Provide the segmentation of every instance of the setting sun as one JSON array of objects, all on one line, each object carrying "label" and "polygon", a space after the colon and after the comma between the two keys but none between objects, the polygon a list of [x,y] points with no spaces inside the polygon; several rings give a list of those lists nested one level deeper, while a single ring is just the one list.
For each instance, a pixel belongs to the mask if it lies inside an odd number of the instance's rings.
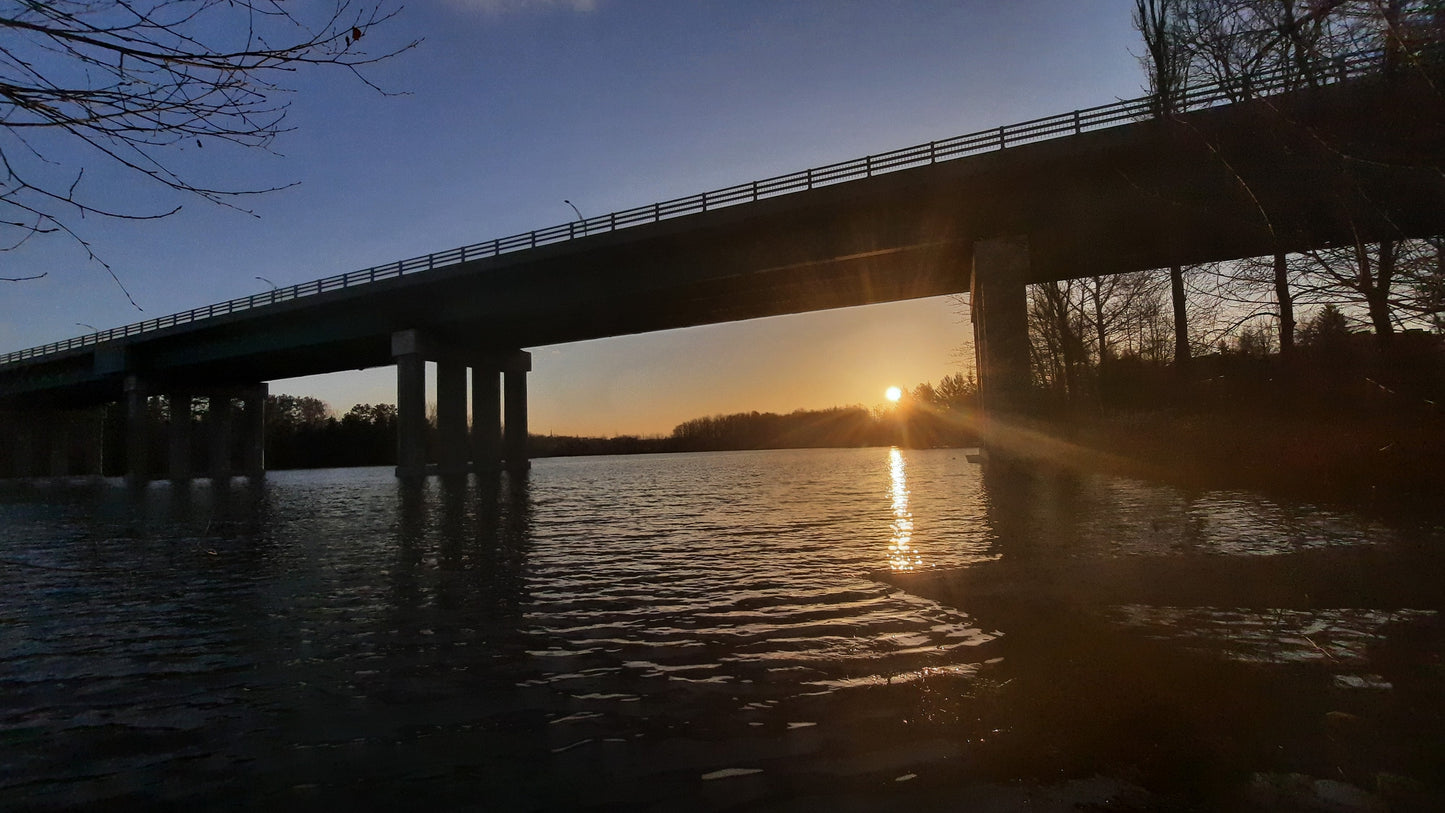
[{"label": "setting sun", "polygon": [[898,402],[902,396],[902,391],[899,387],[891,386],[885,390],[885,396],[889,402]]}]

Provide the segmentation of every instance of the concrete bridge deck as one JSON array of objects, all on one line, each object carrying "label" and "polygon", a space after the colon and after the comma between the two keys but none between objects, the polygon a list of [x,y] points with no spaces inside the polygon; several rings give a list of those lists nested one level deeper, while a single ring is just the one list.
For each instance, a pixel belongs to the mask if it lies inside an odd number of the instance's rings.
[{"label": "concrete bridge deck", "polygon": [[[1146,119],[1149,101],[1135,100],[920,146],[589,220],[312,283],[6,356],[0,362],[0,407],[73,408],[121,400],[140,381],[148,392],[217,389],[297,376],[399,363],[398,335],[416,356],[494,371],[525,372],[519,348],[976,290],[989,270],[977,267],[976,246],[1007,237],[1022,252],[990,301],[1021,305],[1024,283],[1260,255],[1366,240],[1438,235],[1445,230],[1445,101],[1428,75],[1385,76],[1366,65],[1327,85],[1196,110],[1169,120]],[[1209,104],[1227,97],[1224,88],[1198,91]],[[1017,332],[1016,319],[999,317],[996,329]]]}]

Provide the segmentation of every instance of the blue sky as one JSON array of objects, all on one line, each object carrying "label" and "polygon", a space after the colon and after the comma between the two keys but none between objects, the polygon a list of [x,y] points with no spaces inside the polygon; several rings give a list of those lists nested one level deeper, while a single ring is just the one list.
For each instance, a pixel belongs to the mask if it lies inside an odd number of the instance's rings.
[{"label": "blue sky", "polygon": [[[956,0],[945,2],[566,0],[414,0],[396,19],[367,38],[372,48],[423,37],[421,46],[369,71],[370,80],[403,96],[382,96],[340,71],[313,71],[295,77],[289,131],[274,144],[277,154],[193,149],[178,157],[201,182],[250,187],[297,185],[241,202],[253,215],[166,193],[121,173],[86,170],[91,191],[136,205],[184,204],[180,214],[154,223],[84,221],[84,233],[145,310],[136,312],[102,268],[64,240],[35,241],[0,257],[4,275],[49,272],[44,280],[0,287],[0,350],[23,348],[87,332],[78,322],[105,328],[270,289],[258,276],[285,285],[568,221],[570,199],[588,216],[936,139],[1142,94],[1128,0]],[[531,397],[532,429],[545,433],[665,433],[682,420],[721,412],[880,404],[888,384],[911,385],[960,370],[955,351],[969,331],[947,299],[919,301],[535,349]],[[355,402],[394,401],[394,373],[386,369],[272,383],[272,391],[316,395],[342,411]]]}]

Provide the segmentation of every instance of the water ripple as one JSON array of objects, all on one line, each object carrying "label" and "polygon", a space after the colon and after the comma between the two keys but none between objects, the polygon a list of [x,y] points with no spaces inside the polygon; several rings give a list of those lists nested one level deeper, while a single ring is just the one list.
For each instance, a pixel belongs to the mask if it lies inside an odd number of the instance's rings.
[{"label": "water ripple", "polygon": [[[813,753],[831,725],[873,730],[877,716],[902,717],[898,703],[875,703],[888,687],[958,686],[924,699],[964,695],[997,635],[961,612],[867,579],[878,569],[960,567],[997,557],[1158,555],[1200,547],[1222,554],[1266,554],[1324,545],[1377,544],[1391,533],[1369,523],[1233,493],[1193,495],[1105,477],[1050,481],[1012,512],[985,499],[979,471],[956,451],[909,452],[863,449],[537,461],[526,489],[506,479],[400,488],[388,469],[276,473],[260,488],[155,485],[137,494],[116,483],[0,489],[0,799],[62,807],[121,799],[137,804],[217,802],[217,789],[242,780],[294,804],[296,789],[369,777],[404,787],[446,765],[495,789],[497,764],[522,777],[519,792],[548,792],[556,770],[584,783],[623,767],[617,779],[740,777],[759,756]],[[898,776],[917,759],[950,759],[955,747],[895,742],[868,758]],[[1208,627],[1222,620],[1136,612],[1130,624]],[[1341,621],[1335,642],[1354,641]]]}]

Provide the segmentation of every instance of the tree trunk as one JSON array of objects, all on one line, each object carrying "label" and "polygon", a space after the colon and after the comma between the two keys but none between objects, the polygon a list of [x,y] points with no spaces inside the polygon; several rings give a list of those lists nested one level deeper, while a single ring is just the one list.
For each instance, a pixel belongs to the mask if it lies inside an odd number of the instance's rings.
[{"label": "tree trunk", "polygon": [[1108,361],[1109,357],[1106,326],[1103,312],[1102,279],[1096,276],[1092,281],[1092,303],[1098,355],[1098,361],[1101,372]]},{"label": "tree trunk", "polygon": [[1389,0],[1384,11],[1386,27],[1386,38],[1384,58],[1384,72],[1387,77],[1392,79],[1398,77],[1402,51],[1401,26],[1402,0]]},{"label": "tree trunk", "polygon": [[1287,256],[1284,252],[1274,254],[1274,284],[1279,313],[1279,340],[1281,356],[1293,355],[1295,323],[1292,295],[1289,286]]},{"label": "tree trunk", "polygon": [[1375,333],[1383,341],[1387,341],[1394,331],[1389,295],[1395,264],[1396,246],[1394,241],[1386,241],[1380,243],[1374,278],[1364,291],[1371,320]]},{"label": "tree trunk", "polygon": [[1191,350],[1188,338],[1188,326],[1185,299],[1185,292],[1181,266],[1175,265],[1170,268],[1174,331],[1174,356],[1176,368],[1183,369],[1188,366],[1191,358]]}]

